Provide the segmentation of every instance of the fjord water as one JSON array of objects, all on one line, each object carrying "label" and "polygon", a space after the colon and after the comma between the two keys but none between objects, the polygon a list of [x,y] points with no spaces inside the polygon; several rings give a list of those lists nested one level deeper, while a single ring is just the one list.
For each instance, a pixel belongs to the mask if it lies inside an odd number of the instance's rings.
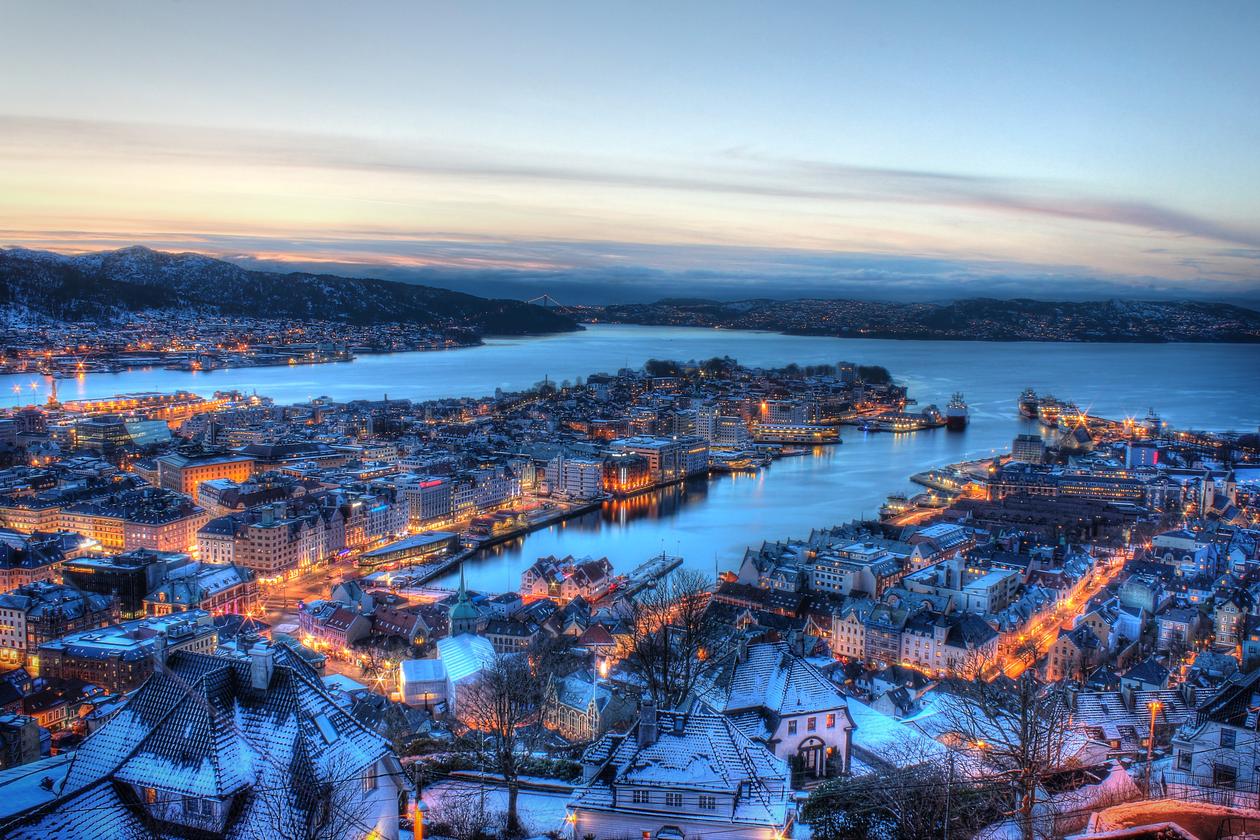
[{"label": "fjord water", "polygon": [[[684,555],[688,565],[710,573],[731,567],[749,544],[795,536],[865,514],[874,515],[889,492],[914,490],[907,477],[930,467],[1007,450],[1014,435],[1032,428],[1017,415],[1016,400],[1026,386],[1058,396],[1106,417],[1143,416],[1151,406],[1173,425],[1199,429],[1255,431],[1260,421],[1260,345],[940,342],[842,339],[686,328],[597,325],[575,334],[490,340],[482,347],[451,351],[365,356],[351,363],[225,370],[197,373],[150,369],[58,381],[62,400],[130,392],[187,390],[207,395],[217,390],[256,391],[284,404],[326,394],[336,400],[476,396],[526,387],[547,377],[556,382],[643,363],[649,358],[702,359],[726,354],[749,366],[850,362],[885,365],[920,404],[945,404],[955,390],[964,393],[972,413],[966,432],[928,431],[910,435],[867,434],[845,427],[842,445],[779,461],[760,473],[693,481],[621,502],[493,549],[467,565],[470,586],[498,590],[517,587],[521,569],[545,554],[606,555],[623,572],[661,550]],[[22,401],[46,397],[47,382],[25,377],[0,377],[0,394],[14,404],[13,384],[27,385]]]}]

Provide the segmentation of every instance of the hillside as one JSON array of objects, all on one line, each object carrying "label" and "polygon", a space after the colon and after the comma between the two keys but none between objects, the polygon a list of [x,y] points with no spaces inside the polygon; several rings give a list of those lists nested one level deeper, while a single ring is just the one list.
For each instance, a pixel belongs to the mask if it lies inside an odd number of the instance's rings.
[{"label": "hillside", "polygon": [[227,316],[293,319],[367,325],[396,322],[471,329],[479,333],[514,335],[571,331],[580,328],[574,321],[553,311],[519,301],[482,298],[458,292],[390,281],[305,273],[280,273],[248,270],[228,262],[194,253],[171,254],[137,246],[120,250],[72,256],[22,249],[0,249],[0,306],[20,315],[26,313],[58,321],[107,320],[129,311],[192,310]]},{"label": "hillside", "polygon": [[588,317],[605,322],[766,330],[805,335],[907,339],[1027,341],[1160,342],[1260,342],[1260,312],[1230,304],[1194,301],[1148,301],[1120,300],[1073,302],[976,298],[941,304],[907,304],[843,299],[749,300],[726,302],[697,299],[668,299],[649,304],[631,304],[589,308]]}]

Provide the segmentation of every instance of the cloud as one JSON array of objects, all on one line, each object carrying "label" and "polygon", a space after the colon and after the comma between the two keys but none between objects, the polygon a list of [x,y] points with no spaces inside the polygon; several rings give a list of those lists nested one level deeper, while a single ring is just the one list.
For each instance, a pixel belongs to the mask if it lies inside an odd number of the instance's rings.
[{"label": "cloud", "polygon": [[207,232],[179,235],[151,231],[119,241],[108,234],[63,229],[51,237],[39,231],[0,230],[0,240],[65,251],[93,250],[136,242],[167,250],[192,250],[224,257],[246,267],[278,271],[302,270],[419,283],[495,297],[527,299],[547,292],[563,303],[641,302],[682,295],[731,300],[752,298],[845,297],[899,301],[940,301],[969,296],[1026,297],[1046,299],[1183,298],[1226,300],[1253,306],[1260,302],[1260,285],[1254,276],[1193,283],[1143,275],[1102,274],[1085,266],[1028,264],[1010,261],[954,259],[931,256],[825,252],[745,246],[534,240],[484,237],[428,238],[361,233],[349,238],[240,235]]},{"label": "cloud", "polygon": [[594,159],[568,159],[564,165],[529,159],[501,149],[455,149],[418,143],[389,142],[335,134],[230,129],[0,115],[0,149],[20,158],[40,159],[61,153],[162,161],[176,160],[267,167],[293,167],[414,176],[454,177],[491,182],[515,181],[826,202],[857,202],[916,206],[931,205],[1027,217],[1045,217],[1114,225],[1260,250],[1260,228],[1234,225],[1155,203],[1118,198],[1101,198],[1027,180],[922,170],[858,166],[812,160],[772,158],[737,148],[720,151],[705,168]]}]

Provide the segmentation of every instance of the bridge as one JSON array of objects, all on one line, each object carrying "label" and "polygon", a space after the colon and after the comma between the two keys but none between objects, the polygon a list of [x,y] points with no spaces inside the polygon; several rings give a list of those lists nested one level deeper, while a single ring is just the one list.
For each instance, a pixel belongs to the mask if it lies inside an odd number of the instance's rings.
[{"label": "bridge", "polygon": [[577,315],[578,311],[576,308],[562,304],[549,294],[545,293],[536,297],[527,300],[526,303],[540,306],[544,308],[557,311],[564,314]]}]

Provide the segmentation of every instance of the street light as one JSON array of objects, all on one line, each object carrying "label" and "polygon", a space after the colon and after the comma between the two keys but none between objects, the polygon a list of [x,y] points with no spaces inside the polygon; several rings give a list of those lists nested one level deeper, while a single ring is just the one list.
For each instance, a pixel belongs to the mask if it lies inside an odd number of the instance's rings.
[{"label": "street light", "polygon": [[418,794],[414,809],[413,826],[413,835],[416,840],[423,840],[424,832],[424,818],[427,807]]},{"label": "street light", "polygon": [[1157,714],[1162,707],[1162,703],[1157,700],[1153,700],[1148,705],[1151,713],[1145,776],[1145,788],[1146,794],[1149,798],[1154,745],[1156,718]]}]

